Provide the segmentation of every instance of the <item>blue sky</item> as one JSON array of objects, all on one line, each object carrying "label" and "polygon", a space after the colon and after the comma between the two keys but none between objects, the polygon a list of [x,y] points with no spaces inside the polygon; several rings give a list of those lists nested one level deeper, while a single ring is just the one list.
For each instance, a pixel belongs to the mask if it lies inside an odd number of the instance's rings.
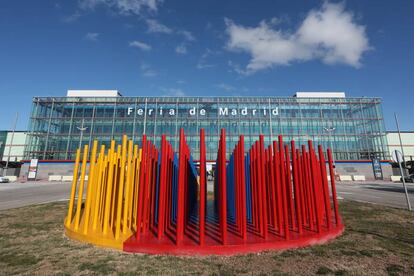
[{"label": "blue sky", "polygon": [[16,111],[20,114],[18,129],[26,129],[33,96],[64,96],[67,89],[118,89],[126,96],[168,95],[209,96],[217,95],[234,96],[244,95],[289,96],[298,91],[345,91],[348,96],[382,97],[386,127],[390,130],[395,129],[392,112],[398,112],[402,129],[413,130],[414,82],[414,32],[413,1],[331,1],[290,1],[260,0],[256,1],[124,0],[48,0],[40,1],[6,0],[0,2],[0,92],[1,98],[0,129],[11,129]]}]

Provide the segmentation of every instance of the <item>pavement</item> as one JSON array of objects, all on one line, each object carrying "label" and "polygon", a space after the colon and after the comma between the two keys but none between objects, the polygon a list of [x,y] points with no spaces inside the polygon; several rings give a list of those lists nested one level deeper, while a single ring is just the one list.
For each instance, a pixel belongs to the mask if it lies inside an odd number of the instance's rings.
[{"label": "pavement", "polygon": [[[35,182],[28,182],[22,183],[18,182],[12,183],[0,183],[0,211],[8,209],[21,207],[36,204],[58,201],[68,200],[71,187],[71,182],[57,182],[37,181]],[[344,199],[379,204],[392,207],[401,208],[407,208],[404,191],[402,183],[382,182],[365,182],[361,183],[351,182],[341,182],[337,183],[337,195],[339,200]],[[414,209],[414,184],[407,183],[411,204]],[[208,181],[208,191],[213,191],[213,183]]]}]

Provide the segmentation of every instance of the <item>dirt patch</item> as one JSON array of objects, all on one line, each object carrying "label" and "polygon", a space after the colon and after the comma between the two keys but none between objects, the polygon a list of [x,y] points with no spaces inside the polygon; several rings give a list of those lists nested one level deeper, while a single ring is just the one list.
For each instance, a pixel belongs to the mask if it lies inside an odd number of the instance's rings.
[{"label": "dirt patch", "polygon": [[342,236],[327,244],[293,250],[227,257],[180,257],[137,254],[130,254],[96,247],[67,239],[63,233],[63,221],[68,203],[53,203],[9,210],[0,212],[0,274],[36,274],[40,275],[61,274],[175,274],[208,274],[224,275],[247,274],[304,275],[358,275],[387,274],[391,275],[414,274],[414,214],[404,210],[348,201],[343,201],[340,206],[346,228]]}]

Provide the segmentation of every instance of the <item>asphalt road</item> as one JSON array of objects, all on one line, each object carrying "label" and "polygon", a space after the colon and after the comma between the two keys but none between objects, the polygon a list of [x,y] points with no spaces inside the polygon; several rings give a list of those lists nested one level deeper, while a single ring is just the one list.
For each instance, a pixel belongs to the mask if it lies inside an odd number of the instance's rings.
[{"label": "asphalt road", "polygon": [[35,182],[29,182],[21,183],[17,182],[13,183],[0,183],[0,210],[15,208],[21,207],[34,204],[44,203],[63,200],[67,200],[70,194],[71,184],[70,182],[43,182],[37,181]]},{"label": "asphalt road", "polygon": [[[63,200],[67,200],[69,197],[71,182],[40,182],[15,183],[0,183],[0,210],[21,207],[29,205]],[[341,183],[337,183],[337,194],[339,200],[344,199],[373,203],[400,208],[406,208],[406,201],[402,183],[381,182],[373,183],[368,182],[362,183],[345,182]],[[414,209],[414,184],[407,184],[412,205]],[[209,192],[213,190],[212,182],[209,182],[208,188]]]},{"label": "asphalt road", "polygon": [[[361,183],[345,182],[337,183],[337,193],[338,199],[346,199],[358,201],[362,202],[366,202],[384,205],[392,207],[403,208],[407,208],[407,204],[404,189],[402,183],[382,182],[377,182],[373,183],[367,182]],[[407,183],[407,188],[412,208],[414,209],[414,183]]]}]

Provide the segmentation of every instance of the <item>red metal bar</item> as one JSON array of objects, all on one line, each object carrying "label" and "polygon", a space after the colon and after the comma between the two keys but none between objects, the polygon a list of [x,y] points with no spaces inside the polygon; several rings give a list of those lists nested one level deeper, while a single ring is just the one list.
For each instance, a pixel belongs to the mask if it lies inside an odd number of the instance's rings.
[{"label": "red metal bar", "polygon": [[220,184],[221,200],[220,209],[221,217],[220,215],[221,221],[221,229],[222,243],[225,244],[227,243],[227,207],[226,184],[226,138],[225,129],[221,129],[221,136],[220,140],[221,144],[220,151],[220,177],[221,179]]},{"label": "red metal bar", "polygon": [[169,168],[170,168],[169,175],[170,182],[169,185],[169,202],[168,219],[168,223],[170,226],[171,228],[172,224],[172,215],[173,203],[172,199],[173,195],[172,196],[173,191],[173,187],[174,167],[174,151],[171,144],[169,144],[170,157]]},{"label": "red metal bar", "polygon": [[321,174],[322,182],[323,192],[325,203],[325,208],[326,220],[328,229],[331,228],[331,220],[332,216],[330,202],[329,192],[327,176],[326,168],[326,164],[324,156],[323,149],[321,145],[319,145],[318,148],[320,162]]},{"label": "red metal bar", "polygon": [[311,140],[309,140],[308,143],[309,151],[310,163],[311,171],[310,169],[312,182],[311,188],[312,188],[314,206],[315,210],[316,222],[316,229],[319,234],[321,230],[320,212],[320,208],[319,195],[317,179],[316,172],[316,162],[314,154],[313,144]]},{"label": "red metal bar", "polygon": [[164,225],[165,231],[169,229],[170,227],[170,219],[171,205],[170,201],[171,195],[171,188],[170,188],[172,180],[171,173],[171,160],[170,143],[166,142],[166,164],[167,162],[166,169],[166,187],[165,198],[166,202],[165,204],[166,208],[165,215],[165,220]]},{"label": "red metal bar", "polygon": [[293,200],[292,183],[291,168],[291,164],[288,145],[285,145],[285,154],[286,162],[287,182],[287,189],[288,199],[287,197],[288,203],[290,218],[290,220],[289,220],[291,224],[293,229],[297,226],[295,226],[294,212],[295,212],[293,204]]},{"label": "red metal bar", "polygon": [[260,161],[261,157],[260,150],[260,145],[259,141],[255,141],[256,154],[255,167],[256,171],[256,175],[257,183],[256,181],[257,193],[257,203],[258,215],[259,231],[261,236],[263,237],[264,235],[263,213],[264,212],[263,203],[262,182],[261,177],[262,179],[263,174],[261,172],[261,168]]},{"label": "red metal bar", "polygon": [[310,153],[306,152],[306,156],[305,160],[306,164],[307,181],[308,201],[309,199],[308,207],[310,211],[310,215],[312,228],[310,229],[316,229],[316,222],[315,217],[316,219],[314,200],[313,202],[314,195],[312,186],[313,186],[312,176],[311,171],[312,171],[310,159]]},{"label": "red metal bar", "polygon": [[267,212],[267,229],[270,223],[271,225],[271,219],[269,218],[271,215],[271,211],[269,208],[271,205],[270,201],[271,199],[268,186],[269,180],[268,167],[267,169],[268,163],[268,149],[266,148],[264,148],[263,160],[264,160],[263,165],[264,175],[263,180],[264,178],[264,185],[266,192],[266,196],[265,201]]},{"label": "red metal bar", "polygon": [[271,184],[270,182],[271,187],[272,203],[272,207],[271,205],[273,216],[272,221],[274,229],[276,230],[277,228],[277,203],[276,194],[277,196],[276,187],[276,179],[275,175],[277,172],[274,168],[274,163],[273,152],[274,152],[272,144],[269,147],[269,166],[270,176]]},{"label": "red metal bar", "polygon": [[239,184],[240,186],[239,179],[239,173],[240,169],[237,167],[239,167],[238,156],[238,145],[237,143],[232,153],[233,159],[233,171],[231,172],[233,176],[234,186],[234,190],[235,210],[235,229],[238,233],[242,234],[240,232],[240,225],[241,227],[240,219],[241,221],[240,214],[240,199]]},{"label": "red metal bar", "polygon": [[184,230],[183,230],[185,235],[188,223],[189,206],[187,205],[189,204],[188,197],[188,172],[188,159],[189,161],[188,154],[188,147],[186,141],[185,134],[184,137],[184,159],[185,157],[184,166]]},{"label": "red metal bar", "polygon": [[253,181],[254,186],[255,206],[255,220],[256,228],[260,235],[262,233],[261,226],[260,206],[259,188],[258,175],[258,170],[257,166],[258,158],[258,149],[257,144],[254,144],[254,157],[253,161],[254,175],[254,183]]},{"label": "red metal bar", "polygon": [[[151,142],[151,165],[150,169],[149,180],[147,188],[147,195],[146,216],[146,222],[145,227],[143,233],[144,233],[149,230],[153,217],[151,213],[153,209],[154,203],[153,197],[155,189],[154,185],[154,179],[155,167],[156,163],[155,156],[156,152],[155,147]],[[144,209],[145,211],[145,207],[144,205]]]},{"label": "red metal bar", "polygon": [[140,166],[139,186],[138,197],[137,219],[136,234],[136,239],[139,240],[140,238],[140,234],[142,225],[143,207],[144,196],[145,176],[146,172],[147,152],[147,146],[146,135],[143,135],[142,140],[142,158]]},{"label": "red metal bar", "polygon": [[302,211],[301,201],[300,190],[299,186],[300,180],[299,182],[298,162],[296,152],[295,142],[292,139],[291,144],[292,163],[293,175],[294,194],[295,196],[295,209],[296,213],[297,225],[298,233],[302,235],[302,220],[301,209]]},{"label": "red metal bar", "polygon": [[289,238],[289,228],[288,207],[287,199],[286,184],[286,167],[284,157],[284,152],[283,139],[281,135],[280,134],[278,138],[279,144],[279,154],[280,158],[281,174],[281,180],[283,209],[283,223],[284,227],[285,239],[288,240]]},{"label": "red metal bar", "polygon": [[147,222],[148,216],[147,211],[148,213],[149,195],[148,196],[149,191],[151,178],[152,168],[152,147],[149,141],[147,141],[148,153],[148,158],[146,168],[147,172],[145,176],[145,184],[143,187],[144,198],[143,199],[143,206],[142,227],[142,233],[145,234],[147,229]]},{"label": "red metal bar", "polygon": [[258,210],[257,181],[256,157],[256,148],[255,143],[252,147],[251,162],[250,166],[252,171],[251,177],[252,199],[253,217],[253,221],[254,229],[260,232],[260,227],[258,219]]},{"label": "red metal bar", "polygon": [[263,225],[263,236],[266,240],[268,237],[268,202],[266,186],[267,186],[266,182],[265,173],[265,163],[264,142],[264,136],[260,135],[259,139],[260,149],[260,170],[261,178],[262,200],[262,207],[263,211],[262,215]]},{"label": "red metal bar", "polygon": [[204,245],[205,239],[205,218],[206,196],[206,156],[205,137],[205,133],[204,128],[200,129],[200,183],[199,214],[199,239],[200,245]]},{"label": "red metal bar", "polygon": [[320,219],[321,227],[324,223],[325,219],[325,203],[323,189],[323,184],[321,172],[320,161],[317,155],[317,150],[316,148],[314,154],[315,162],[315,166],[316,168],[315,173],[317,177],[318,198],[319,205]]},{"label": "red metal bar", "polygon": [[158,239],[162,238],[164,234],[164,223],[165,217],[164,219],[165,211],[166,195],[167,169],[168,162],[167,160],[168,156],[167,149],[167,145],[166,136],[162,134],[161,145],[161,159],[160,176],[159,187],[158,210],[158,231],[157,235]]},{"label": "red metal bar", "polygon": [[303,173],[302,160],[301,154],[299,149],[296,150],[297,158],[298,169],[299,181],[299,191],[300,199],[301,211],[302,223],[302,227],[304,227],[306,223],[306,219],[305,202],[305,190]]},{"label": "red metal bar", "polygon": [[242,134],[240,137],[240,146],[239,150],[240,152],[241,182],[241,196],[242,214],[241,212],[242,220],[242,234],[243,240],[247,240],[247,218],[246,197],[246,189],[245,182],[246,184],[245,173],[244,150],[244,137]]},{"label": "red metal bar", "polygon": [[184,198],[185,166],[185,155],[184,150],[185,152],[184,145],[184,131],[181,127],[180,131],[179,150],[179,163],[178,174],[179,172],[178,180],[177,209],[177,215],[176,238],[176,243],[179,244],[182,242],[184,234],[184,204],[185,196]]},{"label": "red metal bar", "polygon": [[[300,177],[301,184],[300,184],[302,195],[301,193],[302,203],[302,214],[304,228],[306,224],[307,225],[309,226],[309,212],[307,202],[307,198],[306,177],[306,170],[304,160],[304,156],[301,151],[299,148],[297,151],[298,161],[301,179]],[[303,145],[302,148],[303,150]]]},{"label": "red metal bar", "polygon": [[308,198],[309,202],[308,203],[308,207],[310,211],[310,216],[312,225],[312,229],[314,229],[316,228],[316,224],[315,217],[316,219],[315,211],[315,207],[313,201],[313,195],[314,197],[312,186],[312,180],[311,171],[312,169],[310,165],[310,155],[307,151],[306,156],[306,160],[305,158],[307,173],[307,184]]},{"label": "red metal bar", "polygon": [[335,179],[335,174],[333,164],[332,153],[330,148],[328,148],[328,158],[330,174],[331,184],[332,196],[334,208],[335,218],[336,225],[339,225],[340,223],[339,211],[338,207],[336,190]]},{"label": "red metal bar", "polygon": [[276,182],[275,184],[275,188],[277,203],[277,221],[279,234],[282,235],[282,227],[283,207],[282,198],[281,177],[280,155],[280,154],[277,150],[277,142],[273,140],[274,156],[274,162],[275,178]]},{"label": "red metal bar", "polygon": [[241,163],[241,158],[242,154],[240,152],[240,139],[236,147],[235,156],[236,171],[235,175],[237,176],[236,188],[237,186],[237,208],[238,226],[239,232],[242,237],[243,228],[242,223],[243,225],[242,219],[243,221],[242,200],[242,186]]},{"label": "red metal bar", "polygon": [[273,172],[271,164],[272,160],[272,150],[271,145],[269,145],[266,150],[266,166],[265,168],[267,177],[267,181],[268,193],[267,191],[269,201],[268,204],[268,212],[269,210],[268,222],[271,227],[275,228],[274,220],[275,216],[274,211],[273,205],[274,206],[273,186],[273,181],[272,176],[273,178]]},{"label": "red metal bar", "polygon": [[301,219],[301,226],[303,230],[303,226],[304,228],[306,217],[305,219],[304,211],[303,190],[302,173],[301,162],[301,158],[299,149],[295,149],[296,165],[298,191],[298,195],[299,205],[300,206],[299,211]]},{"label": "red metal bar", "polygon": [[311,182],[310,174],[309,159],[308,153],[306,151],[306,146],[302,144],[303,169],[304,167],[304,179],[305,195],[306,207],[309,224],[309,227],[312,231],[314,228],[314,208],[312,203]]},{"label": "red metal bar", "polygon": [[153,164],[152,175],[151,184],[150,195],[149,197],[151,201],[151,207],[148,211],[148,217],[149,215],[147,229],[148,229],[152,228],[154,231],[155,225],[155,212],[156,194],[156,190],[157,174],[159,159],[158,161],[159,155],[159,153],[154,144],[153,147]]},{"label": "red metal bar", "polygon": [[301,158],[299,149],[295,149],[296,165],[296,170],[297,180],[298,190],[299,210],[299,215],[301,218],[301,228],[303,229],[304,224],[306,219],[303,213],[303,192],[304,194],[303,188],[302,177]]},{"label": "red metal bar", "polygon": [[250,177],[250,188],[251,192],[252,208],[252,224],[255,229],[255,203],[254,188],[253,179],[254,181],[253,156],[253,148],[250,148],[249,153],[250,156],[249,163]]},{"label": "red metal bar", "polygon": [[271,145],[269,145],[266,150],[266,160],[265,173],[267,177],[266,184],[267,189],[268,207],[268,224],[269,226],[274,228],[274,223],[273,225],[274,220],[273,205],[273,199],[274,201],[273,193],[271,167],[271,161],[272,159],[271,154],[272,150]]},{"label": "red metal bar", "polygon": [[243,200],[242,189],[244,185],[242,171],[241,172],[242,168],[243,153],[241,152],[241,148],[240,137],[237,145],[237,149],[236,151],[237,157],[235,160],[237,165],[237,169],[236,173],[237,177],[237,192],[238,192],[237,196],[238,208],[237,207],[238,213],[238,222],[239,232],[242,238],[243,236],[243,217],[245,214],[243,211]]},{"label": "red metal bar", "polygon": [[173,196],[173,177],[175,177],[174,172],[174,170],[177,174],[177,170],[175,170],[174,159],[174,151],[172,145],[170,145],[170,174],[169,172],[170,178],[170,196],[169,200],[170,204],[169,215],[169,224],[171,228],[172,226],[173,221],[172,219],[173,201],[172,202]]}]

